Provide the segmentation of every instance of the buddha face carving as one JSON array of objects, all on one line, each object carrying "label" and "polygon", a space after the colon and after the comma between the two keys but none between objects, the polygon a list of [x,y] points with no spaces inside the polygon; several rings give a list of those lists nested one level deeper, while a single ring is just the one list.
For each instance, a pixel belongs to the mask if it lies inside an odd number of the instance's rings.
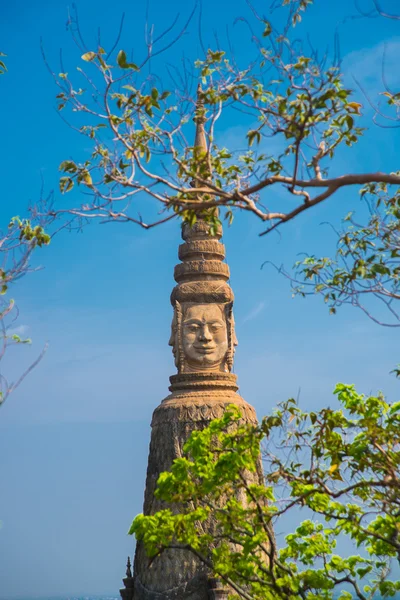
[{"label": "buddha face carving", "polygon": [[209,303],[197,304],[176,302],[173,319],[171,325],[171,332],[169,344],[172,348],[175,364],[179,372],[217,371],[230,372],[232,369],[234,352],[237,345],[232,308],[232,303],[223,304]]},{"label": "buddha face carving", "polygon": [[228,348],[228,341],[227,326],[224,313],[218,304],[198,304],[187,307],[182,322],[182,349],[189,368],[191,370],[206,370],[220,368],[224,370],[223,364]]}]

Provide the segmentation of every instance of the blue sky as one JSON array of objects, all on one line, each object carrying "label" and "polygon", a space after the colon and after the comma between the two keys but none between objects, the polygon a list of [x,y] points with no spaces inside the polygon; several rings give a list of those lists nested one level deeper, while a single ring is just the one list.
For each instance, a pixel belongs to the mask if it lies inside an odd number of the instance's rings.
[{"label": "blue sky", "polygon": [[[0,599],[7,600],[18,597],[86,593],[115,593],[119,587],[127,554],[133,551],[133,541],[125,534],[133,517],[141,512],[152,412],[168,391],[168,377],[175,372],[168,342],[171,313],[169,300],[180,235],[178,223],[171,224],[146,232],[131,225],[92,225],[80,233],[59,233],[48,248],[37,251],[36,262],[45,268],[18,282],[12,293],[20,308],[19,329],[33,339],[32,347],[11,349],[3,365],[4,373],[17,374],[35,358],[47,340],[51,344],[44,360],[0,410]],[[259,238],[260,224],[248,215],[240,215],[224,236],[236,299],[235,311],[239,343],[235,363],[242,395],[263,415],[279,401],[298,394],[305,409],[335,404],[331,391],[338,380],[352,383],[366,393],[384,390],[391,400],[397,399],[398,382],[388,373],[399,360],[397,331],[376,326],[355,309],[344,309],[332,318],[319,298],[292,299],[288,283],[270,267],[259,268],[266,259],[290,267],[300,251],[326,255],[334,248],[335,238],[323,220],[338,225],[342,214],[361,207],[355,190],[349,190],[281,229],[281,234]],[[42,175],[47,191],[58,187],[58,164],[68,156],[80,160],[85,153],[84,140],[66,126],[54,110],[56,89],[42,61],[38,41],[42,35],[48,56],[57,70],[58,51],[62,47],[67,71],[76,68],[80,55],[66,32],[67,4],[64,0],[18,1],[3,6],[0,27],[0,50],[7,53],[8,74],[1,77],[1,128],[0,167],[2,178],[1,227],[5,226],[12,215],[25,213],[28,202],[39,198]],[[386,65],[391,84],[399,83],[395,69],[400,43],[400,28],[394,21],[354,19],[339,25],[344,70],[351,86],[354,73],[374,95],[381,89],[380,68],[384,42],[388,42]],[[141,49],[146,11],[144,3],[81,0],[78,5],[83,34],[94,45],[99,25],[105,48],[114,39],[122,12],[126,12],[125,28],[120,47]],[[399,131],[372,127],[358,147],[340,154],[331,172],[398,169]],[[348,14],[356,14],[350,2],[342,0],[333,3],[317,0],[298,35],[309,33],[316,47],[333,46],[333,32]],[[245,3],[238,0],[204,1],[204,37],[209,45],[213,28],[221,37],[237,15],[248,14]],[[179,11],[183,22],[190,9],[182,0],[166,2],[151,0],[150,19],[159,30]],[[200,50],[194,23],[186,37],[168,54],[168,62],[179,62],[183,51],[194,58]],[[237,142],[241,125],[232,121],[217,133],[230,146]],[[236,26],[235,43],[239,49],[248,41],[248,33]],[[363,99],[366,124],[373,115]],[[262,12],[266,2],[255,2]],[[71,201],[79,202],[78,191]],[[56,191],[58,205],[63,202]]]}]

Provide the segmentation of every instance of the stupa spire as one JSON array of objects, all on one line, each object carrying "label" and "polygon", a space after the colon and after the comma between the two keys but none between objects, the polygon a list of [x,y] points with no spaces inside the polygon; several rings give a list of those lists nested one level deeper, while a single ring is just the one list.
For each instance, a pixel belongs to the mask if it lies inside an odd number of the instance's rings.
[{"label": "stupa spire", "polygon": [[196,125],[195,139],[194,143],[194,147],[203,151],[207,154],[208,148],[205,129],[204,125],[206,121],[204,104],[203,91],[200,82],[197,88],[197,96],[195,112],[193,120]]},{"label": "stupa spire", "polygon": [[[234,404],[241,410],[243,422],[256,423],[255,411],[238,393],[236,375],[232,372],[235,348],[237,344],[233,314],[233,292],[229,284],[229,268],[225,260],[225,246],[221,243],[222,225],[212,226],[200,211],[194,224],[182,223],[182,243],[179,247],[179,264],[175,265],[174,276],[176,284],[171,294],[173,317],[169,343],[172,347],[177,373],[170,377],[170,393],[153,412],[152,429],[143,512],[147,516],[167,507],[155,494],[159,474],[169,469],[174,459],[182,456],[185,443],[192,431],[203,428],[213,419],[222,416],[229,405]],[[187,550],[166,550],[152,560],[147,557],[143,543],[139,541],[136,548],[134,568],[134,600],[194,600],[227,599],[228,591],[210,576],[209,569]],[[199,84],[194,119],[196,127],[193,151],[195,162],[193,186],[197,187],[196,174],[202,179],[201,187],[211,177],[205,121],[204,92]],[[259,474],[249,474],[249,483],[259,483]],[[214,532],[214,523],[210,521],[203,525],[210,533]],[[199,193],[196,200],[201,204],[203,193]]]},{"label": "stupa spire", "polygon": [[[193,120],[196,126],[193,150],[193,157],[196,163],[194,170],[203,180],[208,179],[211,175],[211,167],[208,154],[208,149],[207,136],[205,128],[206,119],[204,97],[203,91],[200,82],[197,88],[197,95],[194,115]],[[195,176],[191,183],[191,187],[204,187],[203,182],[199,181],[198,182]],[[196,201],[201,202],[203,194],[198,194],[195,199]]]}]

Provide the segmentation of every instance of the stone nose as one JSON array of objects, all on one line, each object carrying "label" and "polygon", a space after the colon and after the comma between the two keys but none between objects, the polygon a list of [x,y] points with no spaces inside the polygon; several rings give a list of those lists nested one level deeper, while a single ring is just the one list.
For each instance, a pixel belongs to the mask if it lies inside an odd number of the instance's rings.
[{"label": "stone nose", "polygon": [[201,327],[199,333],[199,340],[207,342],[212,340],[212,336],[209,327],[206,325],[205,325]]}]

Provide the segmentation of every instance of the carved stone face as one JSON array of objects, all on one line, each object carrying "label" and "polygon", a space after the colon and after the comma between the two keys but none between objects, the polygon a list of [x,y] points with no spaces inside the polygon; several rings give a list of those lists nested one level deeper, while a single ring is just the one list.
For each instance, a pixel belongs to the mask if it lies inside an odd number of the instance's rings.
[{"label": "carved stone face", "polygon": [[223,371],[223,362],[228,349],[228,340],[226,320],[224,314],[219,305],[215,304],[199,304],[188,307],[184,315],[182,326],[182,345],[184,355],[189,367],[195,370],[197,369],[206,370],[220,367]]},{"label": "carved stone face", "polygon": [[178,355],[177,340],[177,325],[176,312],[174,311],[173,319],[171,325],[171,331],[170,338],[168,344],[168,345],[172,347],[172,354],[173,352],[175,366],[178,367],[178,358],[177,353]]}]

